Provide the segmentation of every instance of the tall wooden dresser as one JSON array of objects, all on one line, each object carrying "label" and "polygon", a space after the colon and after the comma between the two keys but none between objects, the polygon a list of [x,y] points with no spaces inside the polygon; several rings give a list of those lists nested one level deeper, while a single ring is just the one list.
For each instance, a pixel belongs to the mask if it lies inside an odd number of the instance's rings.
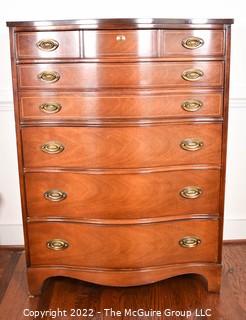
[{"label": "tall wooden dresser", "polygon": [[53,276],[66,276],[104,285],[117,286],[130,286],[146,284],[182,274],[201,274],[207,281],[209,291],[219,291],[220,285],[227,128],[230,51],[230,31],[231,19],[194,20],[186,19],[110,19],[103,20],[46,21],[34,22],[9,22],[19,167],[29,287],[32,295],[39,294],[44,280]]}]

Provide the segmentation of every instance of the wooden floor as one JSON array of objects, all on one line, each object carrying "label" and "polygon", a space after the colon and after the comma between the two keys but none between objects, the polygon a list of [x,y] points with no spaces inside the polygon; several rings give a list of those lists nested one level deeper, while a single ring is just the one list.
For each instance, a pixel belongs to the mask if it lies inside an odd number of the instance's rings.
[{"label": "wooden floor", "polygon": [[[246,320],[246,242],[242,243],[233,243],[225,244],[223,248],[223,273],[221,295],[208,293],[200,280],[192,276],[184,276],[166,280],[152,285],[128,288],[116,288],[99,286],[67,278],[56,278],[48,280],[45,284],[42,296],[35,298],[28,298],[25,271],[25,260],[23,251],[16,251],[8,249],[0,249],[0,320],[13,320],[34,319],[34,316],[29,316],[31,311],[51,311],[48,316],[36,317],[36,319],[100,319],[197,319],[226,320]],[[138,309],[151,310],[165,311],[165,315],[160,317],[155,314],[133,315]],[[114,313],[104,309],[111,309],[123,313],[116,317]],[[168,314],[170,310],[177,313],[172,316]],[[128,309],[133,310],[131,315],[127,313]],[[55,315],[59,307],[61,314]],[[82,316],[80,312],[86,315],[86,311],[88,317]],[[71,316],[77,312],[78,316]],[[182,316],[181,311],[186,313]],[[22,314],[24,310],[27,315]],[[126,308],[126,315],[123,314]]]}]

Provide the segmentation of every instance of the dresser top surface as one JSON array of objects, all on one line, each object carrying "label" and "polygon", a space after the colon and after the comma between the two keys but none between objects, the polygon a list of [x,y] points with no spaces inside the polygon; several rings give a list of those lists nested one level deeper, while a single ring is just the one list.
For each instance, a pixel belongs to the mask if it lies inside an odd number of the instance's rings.
[{"label": "dresser top surface", "polygon": [[79,26],[90,29],[91,28],[106,28],[124,28],[122,27],[131,28],[140,28],[142,27],[147,28],[164,27],[167,25],[173,25],[177,24],[184,25],[194,25],[227,24],[233,24],[235,20],[231,19],[182,19],[158,18],[140,18],[124,19],[94,19],[72,20],[55,20],[33,21],[11,21],[7,22],[7,26],[12,27],[40,27],[65,26],[74,25]]}]

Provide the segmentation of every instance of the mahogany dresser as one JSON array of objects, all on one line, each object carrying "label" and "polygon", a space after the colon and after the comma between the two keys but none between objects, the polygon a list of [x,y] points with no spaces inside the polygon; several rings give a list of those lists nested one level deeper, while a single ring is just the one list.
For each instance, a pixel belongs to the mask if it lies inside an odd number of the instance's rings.
[{"label": "mahogany dresser", "polygon": [[114,286],[131,286],[147,284],[181,274],[201,274],[207,281],[209,291],[219,291],[220,285],[227,128],[230,51],[230,33],[231,19],[194,20],[186,19],[105,19],[99,20],[49,21],[31,22],[9,22],[19,167],[29,287],[32,295],[39,294],[44,280],[53,276],[67,276],[99,284]]}]

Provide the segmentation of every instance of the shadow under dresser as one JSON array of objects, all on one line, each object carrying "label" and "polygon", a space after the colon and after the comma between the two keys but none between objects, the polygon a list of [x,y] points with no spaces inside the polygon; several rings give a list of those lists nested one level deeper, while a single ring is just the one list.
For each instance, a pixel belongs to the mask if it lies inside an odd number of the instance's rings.
[{"label": "shadow under dresser", "polygon": [[29,287],[31,295],[38,295],[45,279],[54,276],[67,276],[99,284],[115,286],[130,286],[147,284],[181,274],[200,274],[207,280],[208,290],[218,292],[220,286],[227,129],[230,51],[230,29],[233,19],[212,19],[199,21],[194,19],[102,19],[97,20],[44,21],[36,22],[8,22],[10,33],[19,169]]}]

